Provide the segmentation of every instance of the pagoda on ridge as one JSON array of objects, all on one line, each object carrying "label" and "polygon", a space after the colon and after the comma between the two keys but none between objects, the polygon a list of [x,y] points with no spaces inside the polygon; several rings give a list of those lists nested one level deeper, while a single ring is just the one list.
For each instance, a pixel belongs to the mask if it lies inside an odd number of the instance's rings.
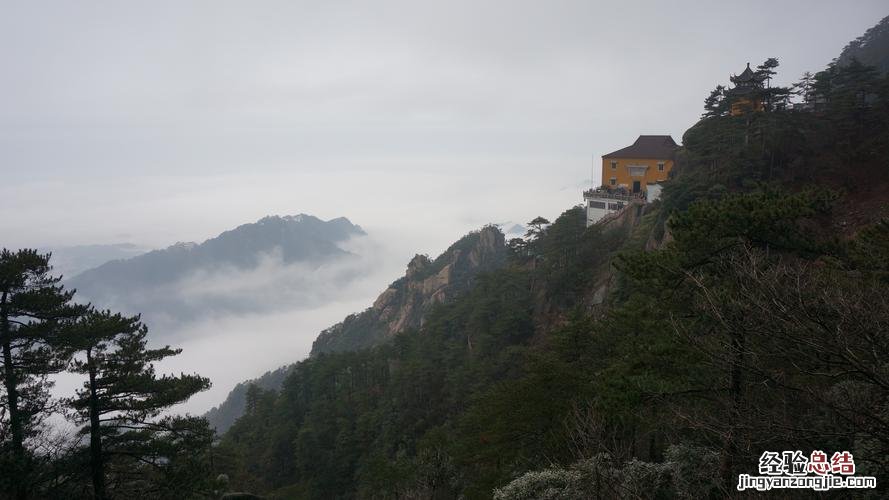
[{"label": "pagoda on ridge", "polygon": [[730,102],[730,114],[733,116],[739,116],[751,112],[760,112],[764,111],[764,104],[762,98],[764,77],[751,69],[749,61],[746,68],[740,75],[730,76],[730,80],[735,86],[727,91],[727,96]]}]

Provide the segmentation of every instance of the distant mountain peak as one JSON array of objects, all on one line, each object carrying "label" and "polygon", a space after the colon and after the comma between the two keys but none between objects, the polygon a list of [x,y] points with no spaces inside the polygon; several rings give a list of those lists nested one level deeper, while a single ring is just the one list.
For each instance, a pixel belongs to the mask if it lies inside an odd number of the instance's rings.
[{"label": "distant mountain peak", "polygon": [[321,219],[311,215],[301,213],[294,215],[268,215],[263,217],[256,222],[259,224],[271,222],[290,222],[299,223],[305,221],[315,221],[322,222]]},{"label": "distant mountain peak", "polygon": [[217,304],[195,303],[192,296],[176,300],[159,291],[163,287],[176,284],[197,272],[248,271],[255,269],[270,256],[284,264],[299,263],[315,267],[335,259],[353,255],[339,246],[351,238],[367,234],[361,228],[342,217],[326,222],[314,216],[302,213],[295,215],[268,215],[255,222],[243,224],[200,243],[190,242],[178,242],[164,249],[156,250],[128,259],[111,261],[83,272],[68,280],[67,284],[99,306],[121,308],[128,312],[144,312],[149,319],[154,312],[161,316],[184,317],[201,313],[199,306],[229,307]]},{"label": "distant mountain peak", "polygon": [[[303,213],[292,215],[268,215],[261,218],[254,223],[259,225],[270,224],[287,224],[291,223],[298,224],[312,224],[327,225],[346,228],[353,231],[357,234],[365,234],[361,227],[352,223],[347,217],[338,217],[325,221],[315,216]],[[238,227],[248,226],[252,224],[249,223]]]},{"label": "distant mountain peak", "polygon": [[168,247],[168,250],[191,250],[198,246],[198,244],[194,242],[183,242],[179,241]]}]

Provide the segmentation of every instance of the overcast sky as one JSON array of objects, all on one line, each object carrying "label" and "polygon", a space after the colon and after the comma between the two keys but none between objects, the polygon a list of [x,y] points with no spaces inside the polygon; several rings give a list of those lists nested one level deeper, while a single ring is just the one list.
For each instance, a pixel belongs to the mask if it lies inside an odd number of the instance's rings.
[{"label": "overcast sky", "polygon": [[630,144],[638,134],[672,134],[677,140],[696,120],[708,91],[751,62],[777,55],[782,62],[780,79],[790,81],[806,70],[819,70],[850,41],[889,13],[885,0],[845,2],[793,1],[692,2],[504,1],[389,2],[211,1],[40,1],[0,2],[0,246],[132,242],[154,246],[201,239],[266,214],[311,213],[325,218],[345,216],[371,230],[408,227],[398,234],[422,251],[436,252],[463,232],[486,222],[522,221],[540,213],[551,218],[581,200],[579,187],[590,175],[592,157]]}]

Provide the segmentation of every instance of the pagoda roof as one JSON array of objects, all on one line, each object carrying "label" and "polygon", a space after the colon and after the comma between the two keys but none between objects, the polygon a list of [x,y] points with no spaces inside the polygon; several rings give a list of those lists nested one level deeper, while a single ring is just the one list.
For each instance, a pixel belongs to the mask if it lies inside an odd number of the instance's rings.
[{"label": "pagoda roof", "polygon": [[751,69],[749,61],[746,67],[740,75],[732,76],[730,78],[731,81],[736,84],[759,84],[762,82],[762,78],[755,72]]},{"label": "pagoda roof", "polygon": [[675,151],[679,147],[670,135],[640,135],[632,145],[602,156],[602,158],[648,159],[672,159]]}]

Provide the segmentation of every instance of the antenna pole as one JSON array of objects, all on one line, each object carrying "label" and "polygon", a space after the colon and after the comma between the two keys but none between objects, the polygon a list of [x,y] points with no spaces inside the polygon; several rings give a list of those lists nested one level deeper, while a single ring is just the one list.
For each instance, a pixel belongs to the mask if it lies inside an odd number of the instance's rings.
[{"label": "antenna pole", "polygon": [[593,189],[597,186],[595,186],[595,181],[594,177],[595,177],[594,173],[595,167],[595,154],[592,155],[591,168],[591,189]]}]

